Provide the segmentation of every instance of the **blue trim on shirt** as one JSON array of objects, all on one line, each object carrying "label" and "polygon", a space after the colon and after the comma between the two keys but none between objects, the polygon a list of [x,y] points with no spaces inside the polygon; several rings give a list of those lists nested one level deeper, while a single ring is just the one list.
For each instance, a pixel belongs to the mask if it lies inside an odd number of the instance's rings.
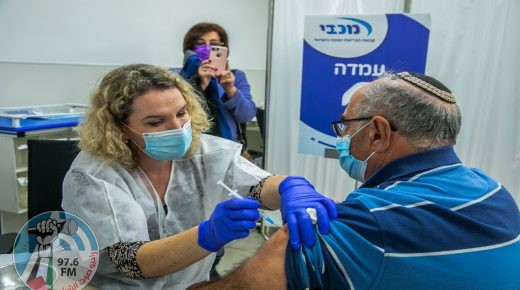
[{"label": "blue trim on shirt", "polygon": [[374,173],[368,180],[359,187],[361,188],[371,188],[385,184],[400,180],[405,180],[412,176],[424,171],[434,168],[451,164],[461,163],[452,146],[438,148],[424,151],[406,156],[395,160],[386,165],[382,168]]}]

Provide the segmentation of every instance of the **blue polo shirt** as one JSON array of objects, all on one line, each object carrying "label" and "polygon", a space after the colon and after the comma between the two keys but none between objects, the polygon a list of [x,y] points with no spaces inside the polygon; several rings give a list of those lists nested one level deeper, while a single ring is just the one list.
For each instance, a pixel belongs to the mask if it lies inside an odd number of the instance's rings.
[{"label": "blue polo shirt", "polygon": [[316,231],[316,244],[311,248],[303,247],[296,251],[289,247],[286,252],[286,273],[289,289],[505,289],[520,289],[520,215],[518,207],[511,195],[503,186],[480,170],[463,166],[451,146],[418,153],[393,161],[378,171],[359,188],[350,194],[344,202],[338,205],[339,218],[331,222],[331,233],[322,236]]}]

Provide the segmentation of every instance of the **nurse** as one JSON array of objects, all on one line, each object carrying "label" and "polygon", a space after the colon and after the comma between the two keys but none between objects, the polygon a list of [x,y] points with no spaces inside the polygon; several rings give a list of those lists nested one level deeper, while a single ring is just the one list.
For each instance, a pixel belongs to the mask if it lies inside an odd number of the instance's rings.
[{"label": "nurse", "polygon": [[[281,209],[283,218],[289,225],[291,243],[313,244],[314,234],[305,209],[311,207],[317,209],[320,233],[328,233],[329,218],[336,218],[335,203],[319,194],[304,178],[272,176],[240,156],[241,145],[225,139],[204,134],[212,126],[205,112],[205,104],[186,81],[168,70],[149,65],[137,64],[117,68],[107,74],[92,95],[90,107],[80,130],[80,152],[64,179],[62,208],[66,211],[78,216],[87,222],[96,235],[101,251],[100,265],[91,284],[102,289],[184,289],[197,282],[208,280],[215,253],[230,241],[246,237],[255,226],[259,217],[258,208]],[[220,180],[244,196],[253,196],[245,199],[230,199],[222,187],[215,185]]]}]

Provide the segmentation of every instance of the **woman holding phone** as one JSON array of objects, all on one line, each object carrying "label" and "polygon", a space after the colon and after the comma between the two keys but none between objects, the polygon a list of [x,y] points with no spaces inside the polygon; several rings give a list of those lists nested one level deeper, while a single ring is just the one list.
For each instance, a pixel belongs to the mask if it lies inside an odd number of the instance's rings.
[{"label": "woman holding phone", "polygon": [[209,106],[210,114],[215,124],[209,133],[218,136],[241,143],[245,140],[240,124],[247,123],[256,116],[256,106],[252,99],[249,82],[244,72],[238,69],[230,70],[227,61],[227,56],[229,52],[229,39],[225,29],[216,23],[202,22],[191,27],[185,35],[183,43],[183,51],[185,55],[183,67],[179,72],[183,77],[191,82],[204,96]]}]

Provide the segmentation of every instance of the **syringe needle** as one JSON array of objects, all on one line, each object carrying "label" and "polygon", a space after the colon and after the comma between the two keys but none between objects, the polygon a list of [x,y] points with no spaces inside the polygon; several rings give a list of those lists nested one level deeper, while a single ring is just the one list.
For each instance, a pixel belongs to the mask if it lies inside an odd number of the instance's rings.
[{"label": "syringe needle", "polygon": [[[233,196],[234,197],[240,199],[241,199],[245,198],[240,195],[234,190],[233,190],[223,183],[222,180],[218,180],[217,183],[218,184],[225,188],[229,193],[228,194]],[[278,227],[281,227],[281,225],[279,225],[273,221],[273,220],[271,217],[267,216],[260,210],[258,210],[258,211],[263,218],[269,223]]]}]

